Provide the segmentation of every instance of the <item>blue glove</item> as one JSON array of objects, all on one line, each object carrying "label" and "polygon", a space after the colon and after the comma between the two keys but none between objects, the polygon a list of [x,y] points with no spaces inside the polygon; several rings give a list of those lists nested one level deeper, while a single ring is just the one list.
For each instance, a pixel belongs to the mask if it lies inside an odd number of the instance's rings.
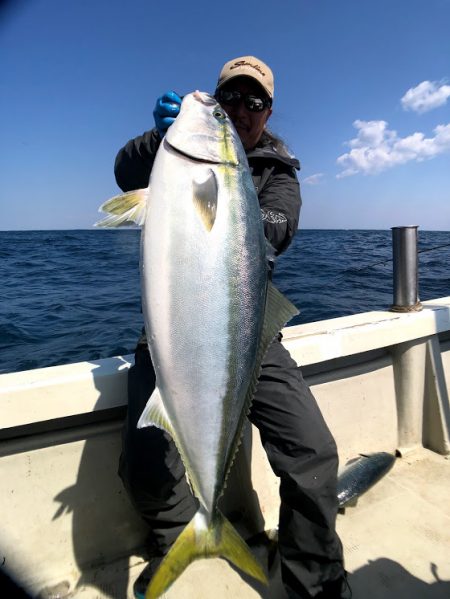
[{"label": "blue glove", "polygon": [[179,113],[182,99],[173,91],[167,92],[157,99],[156,105],[153,114],[156,127],[163,138],[170,125],[174,122],[176,117]]}]

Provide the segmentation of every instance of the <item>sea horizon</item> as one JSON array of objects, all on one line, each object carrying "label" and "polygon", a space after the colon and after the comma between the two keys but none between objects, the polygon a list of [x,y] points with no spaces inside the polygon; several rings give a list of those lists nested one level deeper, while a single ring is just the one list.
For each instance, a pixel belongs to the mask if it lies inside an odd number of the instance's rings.
[{"label": "sea horizon", "polygon": [[[417,227],[419,231],[434,232],[450,232],[450,229],[421,229],[419,225],[408,224],[410,225],[393,225],[387,228],[346,228],[300,227],[297,229],[297,233],[303,231],[389,231],[394,228],[403,227]],[[54,228],[44,229],[40,228],[36,229],[32,228],[28,229],[0,229],[0,233],[25,232],[49,232],[53,231],[57,232],[74,231],[103,231],[108,230],[104,227],[100,227],[90,226],[92,227],[64,228]],[[128,230],[140,230],[141,227],[135,226],[130,226],[128,227],[124,227],[110,228],[109,230],[123,231]]]},{"label": "sea horizon", "polygon": [[[93,235],[94,229],[61,229],[0,231],[0,274],[3,294],[0,304],[0,373],[104,358],[132,353],[143,326],[141,310],[139,262],[140,232],[139,228],[122,228],[119,235],[116,230],[101,229],[102,233]],[[388,310],[393,301],[392,248],[392,232],[385,229],[300,229],[288,249],[276,259],[273,283],[300,309],[300,314],[289,322],[289,326],[376,310]],[[419,297],[422,301],[450,295],[450,232],[436,231],[419,231],[418,241],[419,263]]]}]

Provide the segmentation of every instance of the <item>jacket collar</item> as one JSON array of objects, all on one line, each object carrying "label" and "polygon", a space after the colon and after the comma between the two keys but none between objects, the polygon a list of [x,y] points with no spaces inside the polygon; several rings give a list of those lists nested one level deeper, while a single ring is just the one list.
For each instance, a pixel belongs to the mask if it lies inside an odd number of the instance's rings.
[{"label": "jacket collar", "polygon": [[247,158],[257,158],[275,160],[299,170],[300,170],[300,162],[292,154],[291,156],[283,144],[282,145],[279,151],[270,140],[264,140],[259,142],[255,148],[246,152]]}]

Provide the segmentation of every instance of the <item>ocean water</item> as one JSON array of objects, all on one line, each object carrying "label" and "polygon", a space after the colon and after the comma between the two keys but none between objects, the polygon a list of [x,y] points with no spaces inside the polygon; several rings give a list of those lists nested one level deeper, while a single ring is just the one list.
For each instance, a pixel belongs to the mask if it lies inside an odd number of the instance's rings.
[{"label": "ocean water", "polygon": [[[139,262],[139,230],[81,230],[77,231],[42,231],[0,232],[0,372],[10,372],[132,353],[143,324],[140,307]],[[274,282],[302,312],[290,324],[298,324],[371,310],[386,309],[392,302],[391,231],[321,230],[300,230],[289,248],[277,261]],[[419,293],[422,300],[450,295],[450,232],[419,231]]]}]

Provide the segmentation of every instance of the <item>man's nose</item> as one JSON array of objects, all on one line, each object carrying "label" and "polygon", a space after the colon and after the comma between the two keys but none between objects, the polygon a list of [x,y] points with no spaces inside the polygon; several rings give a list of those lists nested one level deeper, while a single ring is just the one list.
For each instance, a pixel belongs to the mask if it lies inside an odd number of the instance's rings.
[{"label": "man's nose", "polygon": [[241,100],[236,107],[236,114],[240,117],[245,115],[246,117],[247,115],[247,113],[244,102],[241,98]]},{"label": "man's nose", "polygon": [[238,104],[233,106],[232,109],[230,116],[233,121],[242,121],[247,122],[248,118],[248,114],[243,101],[240,101]]}]

